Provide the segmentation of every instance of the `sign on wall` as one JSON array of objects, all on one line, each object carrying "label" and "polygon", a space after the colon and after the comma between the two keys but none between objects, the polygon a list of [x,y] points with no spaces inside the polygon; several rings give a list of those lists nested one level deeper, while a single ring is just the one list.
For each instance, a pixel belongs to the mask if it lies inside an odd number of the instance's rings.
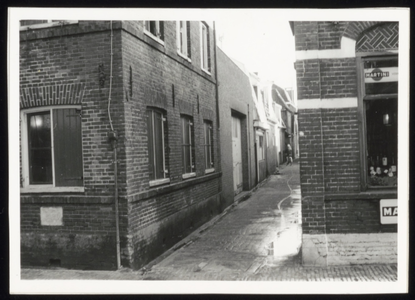
[{"label": "sign on wall", "polygon": [[398,67],[384,67],[380,68],[364,69],[364,79],[365,83],[374,83],[389,82],[393,82],[398,81]]},{"label": "sign on wall", "polygon": [[388,200],[382,199],[384,200],[380,200],[380,220],[381,224],[397,224],[398,209],[397,204],[397,199],[386,199]]}]

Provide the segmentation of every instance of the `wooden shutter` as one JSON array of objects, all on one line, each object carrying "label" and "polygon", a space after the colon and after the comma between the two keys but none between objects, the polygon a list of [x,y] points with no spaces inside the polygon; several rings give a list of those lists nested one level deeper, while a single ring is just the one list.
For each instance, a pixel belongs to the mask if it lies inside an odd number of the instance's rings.
[{"label": "wooden shutter", "polygon": [[187,27],[186,25],[187,34],[186,32],[187,36],[187,55],[190,59],[191,57],[191,44],[190,27],[190,21],[186,21]]},{"label": "wooden shutter", "polygon": [[163,117],[162,113],[158,112],[154,112],[154,143],[155,147],[154,152],[155,160],[155,164],[154,168],[155,172],[155,179],[164,178],[164,155],[163,138],[164,140],[163,131]]},{"label": "wooden shutter", "polygon": [[148,141],[148,145],[149,173],[149,177],[150,181],[155,179],[154,172],[154,156],[153,135],[153,114],[152,110],[147,110],[147,129]]},{"label": "wooden shutter", "polygon": [[160,34],[159,38],[164,41],[164,21],[159,21],[159,34]]},{"label": "wooden shutter", "polygon": [[207,43],[207,62],[208,66],[207,67],[209,72],[211,72],[211,63],[210,46],[210,31],[208,26],[206,26]]},{"label": "wooden shutter", "polygon": [[55,186],[83,186],[83,171],[82,148],[81,123],[81,112],[77,109],[57,109],[53,111],[53,126],[54,148],[55,176]]}]

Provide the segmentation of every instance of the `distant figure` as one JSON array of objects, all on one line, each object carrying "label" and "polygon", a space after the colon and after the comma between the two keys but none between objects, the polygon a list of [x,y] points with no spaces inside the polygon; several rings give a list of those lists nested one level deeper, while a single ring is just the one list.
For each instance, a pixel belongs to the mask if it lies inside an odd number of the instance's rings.
[{"label": "distant figure", "polygon": [[287,150],[286,148],[287,154],[287,161],[286,166],[291,165],[292,165],[293,160],[292,157],[292,148],[290,144],[288,142],[287,146]]}]

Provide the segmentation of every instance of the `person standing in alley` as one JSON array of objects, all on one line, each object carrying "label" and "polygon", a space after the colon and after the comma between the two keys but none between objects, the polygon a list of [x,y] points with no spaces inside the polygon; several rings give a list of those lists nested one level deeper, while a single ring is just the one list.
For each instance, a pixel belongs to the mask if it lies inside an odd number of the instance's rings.
[{"label": "person standing in alley", "polygon": [[287,153],[287,162],[286,166],[291,165],[292,165],[293,160],[292,157],[292,148],[290,144],[288,142],[286,151]]}]

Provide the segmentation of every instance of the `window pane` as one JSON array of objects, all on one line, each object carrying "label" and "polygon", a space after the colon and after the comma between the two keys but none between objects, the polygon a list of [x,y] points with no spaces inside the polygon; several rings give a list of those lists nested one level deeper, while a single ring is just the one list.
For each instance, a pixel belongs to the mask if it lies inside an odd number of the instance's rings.
[{"label": "window pane", "polygon": [[378,100],[365,101],[367,136],[368,170],[368,186],[397,186],[397,99]]},{"label": "window pane", "polygon": [[28,117],[28,133],[29,155],[29,176],[30,184],[53,184],[52,173],[52,163],[51,140],[50,112],[41,112],[43,113],[29,114]]},{"label": "window pane", "polygon": [[159,111],[148,109],[147,112],[148,120],[147,118],[148,140],[149,168],[149,179],[152,180],[158,179],[165,178],[165,158],[164,143],[165,137],[163,134],[164,128],[163,113]]}]

